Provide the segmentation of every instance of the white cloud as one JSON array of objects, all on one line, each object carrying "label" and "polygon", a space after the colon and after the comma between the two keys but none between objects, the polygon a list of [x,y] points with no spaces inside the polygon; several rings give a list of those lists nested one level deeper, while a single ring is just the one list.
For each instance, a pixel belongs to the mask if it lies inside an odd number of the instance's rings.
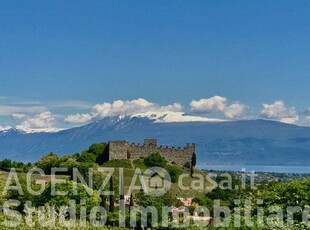
[{"label": "white cloud", "polygon": [[193,100],[192,101],[190,104],[192,112],[199,114],[210,114],[223,111],[225,109],[227,100],[225,97],[217,96],[213,96],[213,97],[206,99],[204,99],[204,98],[197,101]]},{"label": "white cloud", "polygon": [[24,117],[22,123],[16,126],[16,129],[26,132],[54,132],[59,130],[59,129],[55,127],[55,118],[53,114],[49,111],[47,111],[36,115],[33,117]]},{"label": "white cloud", "polygon": [[243,118],[246,114],[247,112],[248,106],[242,104],[238,102],[233,103],[229,104],[226,97],[218,96],[214,96],[212,97],[207,99],[203,98],[199,100],[193,100],[190,104],[191,110],[193,113],[200,114],[222,114],[225,118],[230,119],[239,119]]},{"label": "white cloud", "polygon": [[13,113],[11,116],[13,120],[20,120],[26,118],[26,115],[24,114],[17,113]]},{"label": "white cloud", "polygon": [[104,117],[109,116],[124,114],[132,114],[145,112],[150,111],[156,112],[167,111],[180,111],[182,110],[182,106],[178,103],[174,103],[173,105],[161,106],[158,105],[141,98],[138,99],[130,101],[126,101],[118,100],[112,103],[108,103],[98,104],[93,107],[93,116],[96,116],[100,118]]},{"label": "white cloud", "polygon": [[5,105],[0,105],[0,115],[12,115],[14,113],[39,113],[45,111],[46,111],[46,107],[42,106],[23,106]]},{"label": "white cloud", "polygon": [[289,108],[285,106],[284,102],[280,100],[276,101],[272,104],[263,104],[263,109],[261,112],[261,116],[264,118],[275,120],[286,123],[292,123],[290,124],[296,123],[299,119],[298,113],[294,107]]},{"label": "white cloud", "polygon": [[72,123],[81,123],[106,117],[110,116],[121,115],[128,115],[149,112],[160,112],[167,111],[178,112],[182,110],[181,104],[175,103],[171,105],[161,106],[155,103],[153,103],[141,98],[129,101],[118,100],[111,103],[107,103],[97,104],[92,108],[92,112],[83,114],[70,115],[65,118],[65,122]]},{"label": "white cloud", "polygon": [[240,119],[244,118],[244,117],[247,112],[248,106],[244,105],[240,103],[235,103],[226,107],[223,112],[224,116],[229,119]]},{"label": "white cloud", "polygon": [[92,116],[89,114],[76,114],[72,115],[69,115],[65,117],[64,121],[68,123],[83,123],[88,122],[92,120]]},{"label": "white cloud", "polygon": [[0,131],[6,131],[12,128],[11,126],[1,126],[0,124]]}]

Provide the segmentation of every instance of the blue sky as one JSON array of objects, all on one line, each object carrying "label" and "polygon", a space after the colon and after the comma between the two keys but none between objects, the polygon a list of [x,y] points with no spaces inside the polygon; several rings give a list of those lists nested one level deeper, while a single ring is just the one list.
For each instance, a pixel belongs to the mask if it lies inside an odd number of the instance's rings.
[{"label": "blue sky", "polygon": [[[93,107],[95,104],[112,103],[116,100],[123,100],[129,107],[132,100],[142,98],[160,107],[180,103],[183,108],[178,110],[201,116],[229,119],[254,118],[268,118],[283,121],[288,118],[290,123],[305,124],[307,116],[305,112],[310,106],[310,64],[310,1],[304,1],[92,1],[0,1],[0,126],[11,126],[29,122],[41,113],[49,111],[60,126],[69,126],[68,122],[61,121],[68,115],[98,113]],[[246,113],[236,117],[227,116],[230,105],[246,105]],[[198,110],[189,104],[194,100],[200,102]],[[12,118],[12,114],[23,114],[24,118]],[[199,99],[211,99],[206,102]],[[216,95],[226,99],[215,98]],[[272,107],[264,107],[263,103]]]}]

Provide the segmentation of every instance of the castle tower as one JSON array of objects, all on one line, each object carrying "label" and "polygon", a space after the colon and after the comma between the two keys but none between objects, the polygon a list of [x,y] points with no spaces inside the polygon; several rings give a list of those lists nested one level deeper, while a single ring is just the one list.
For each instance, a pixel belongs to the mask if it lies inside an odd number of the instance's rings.
[{"label": "castle tower", "polygon": [[144,139],[144,146],[147,147],[157,147],[157,139]]}]

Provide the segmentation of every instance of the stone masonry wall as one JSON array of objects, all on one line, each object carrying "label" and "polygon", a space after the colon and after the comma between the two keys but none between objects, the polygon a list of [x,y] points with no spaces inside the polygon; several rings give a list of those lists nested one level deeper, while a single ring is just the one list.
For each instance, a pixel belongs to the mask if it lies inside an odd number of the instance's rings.
[{"label": "stone masonry wall", "polygon": [[146,157],[151,154],[158,152],[165,157],[168,162],[176,164],[180,166],[184,166],[189,168],[191,164],[191,160],[192,156],[195,151],[195,144],[188,144],[183,148],[177,147],[179,148],[169,147],[157,146],[157,141],[153,139],[148,139],[144,141],[144,145],[136,144],[130,144],[125,141],[114,141],[108,143],[109,149],[109,160],[118,159],[138,159],[142,157]]},{"label": "stone masonry wall", "polygon": [[122,159],[127,159],[127,147],[128,145],[126,141],[112,141],[114,142],[109,142],[108,145],[109,156],[109,160]]}]

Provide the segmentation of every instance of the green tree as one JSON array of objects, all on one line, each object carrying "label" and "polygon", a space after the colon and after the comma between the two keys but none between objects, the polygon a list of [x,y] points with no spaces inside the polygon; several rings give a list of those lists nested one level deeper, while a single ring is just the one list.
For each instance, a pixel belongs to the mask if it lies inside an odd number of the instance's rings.
[{"label": "green tree", "polygon": [[[169,192],[165,194],[162,196],[154,196],[146,195],[142,192],[140,192],[136,194],[138,205],[143,207],[145,208],[149,206],[155,207],[158,213],[158,223],[161,223],[162,219],[162,211],[164,206],[169,206],[167,207],[174,206],[179,207],[180,203],[181,202],[177,199],[176,199],[175,195],[169,193]],[[151,216],[147,216],[147,221],[149,228],[151,225]],[[139,219],[140,216],[139,215],[137,219]]]},{"label": "green tree", "polygon": [[109,212],[113,213],[114,211],[115,196],[114,193],[113,181],[113,177],[111,177],[109,183],[110,181],[110,193],[111,191],[109,202],[110,206],[109,204]]},{"label": "green tree", "polygon": [[95,154],[93,155],[99,156],[101,153],[102,155],[105,149],[105,145],[102,143],[96,143],[94,144],[93,144],[89,147],[88,152]]},{"label": "green tree", "polygon": [[167,160],[159,153],[154,153],[148,156],[149,157],[144,158],[144,163],[149,167],[160,167],[164,168],[166,166],[167,162]]},{"label": "green tree", "polygon": [[0,161],[0,169],[5,170],[9,170],[12,166],[12,161],[9,159],[2,159],[4,160]]},{"label": "green tree", "polygon": [[88,152],[94,154],[96,157],[96,163],[98,163],[100,165],[107,161],[108,159],[108,155],[107,153],[105,144],[101,143],[95,143],[97,144],[93,144],[89,147]]},{"label": "green tree", "polygon": [[196,166],[197,162],[196,154],[194,151],[193,153],[191,161],[191,164],[193,167]]},{"label": "green tree", "polygon": [[190,172],[191,177],[193,178],[194,174],[194,167],[195,166],[191,165]]},{"label": "green tree", "polygon": [[129,207],[133,207],[134,205],[133,195],[131,192],[130,197],[130,202]]},{"label": "green tree", "polygon": [[59,167],[60,165],[59,159],[57,155],[56,154],[51,152],[47,155],[41,158],[36,164],[37,167],[42,169],[46,174],[50,174],[51,172],[51,168],[55,167]]},{"label": "green tree", "polygon": [[97,158],[97,157],[94,153],[86,151],[84,151],[78,156],[77,160],[80,162],[90,162],[95,163]]},{"label": "green tree", "polygon": [[173,165],[166,165],[165,169],[167,170],[171,178],[171,182],[175,183],[179,182],[178,181],[179,176],[183,173],[183,171],[180,167]]},{"label": "green tree", "polygon": [[[87,187],[82,184],[71,181],[64,181],[66,182],[56,183],[55,187],[55,191],[68,194],[64,195],[56,195],[52,193],[52,186],[49,186],[42,194],[40,200],[40,205],[48,204],[53,205],[58,208],[62,206],[69,206],[71,200],[75,200],[76,204],[77,215],[79,215],[79,210],[80,212],[81,207],[85,207],[88,212],[94,207],[100,205],[101,199],[98,192]],[[85,204],[81,204],[81,200],[85,200]],[[77,190],[73,189],[75,184]]]}]

